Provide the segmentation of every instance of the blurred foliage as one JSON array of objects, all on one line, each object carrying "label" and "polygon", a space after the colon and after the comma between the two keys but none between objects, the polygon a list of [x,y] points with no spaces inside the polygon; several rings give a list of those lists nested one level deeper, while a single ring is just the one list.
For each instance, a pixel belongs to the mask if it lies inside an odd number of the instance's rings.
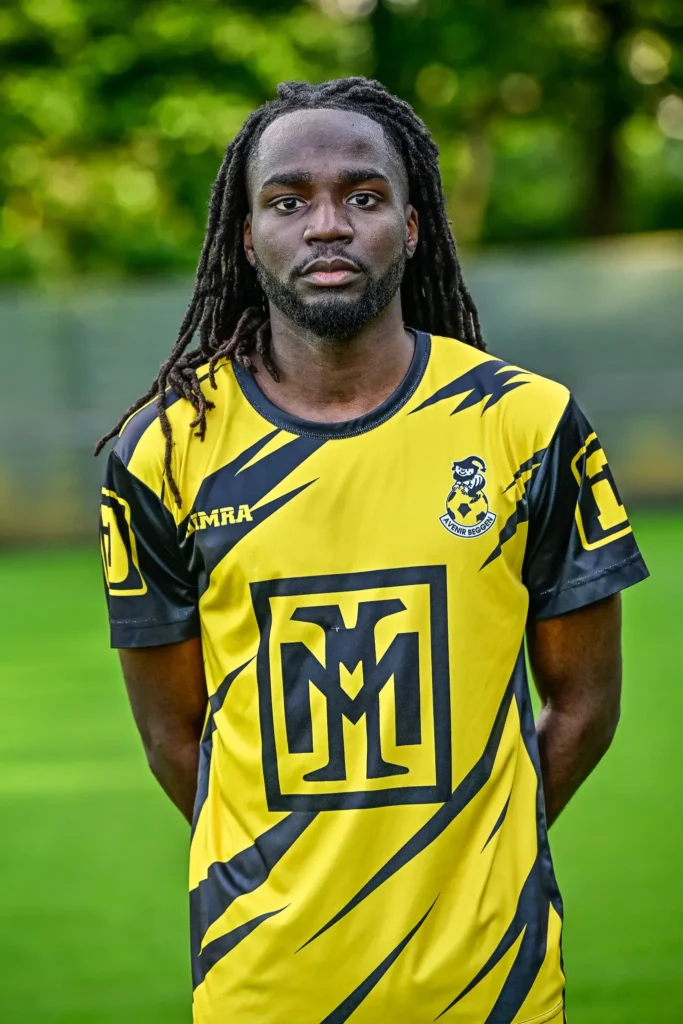
[{"label": "blurred foliage", "polygon": [[290,78],[316,80],[348,74],[372,74],[413,104],[434,132],[441,148],[444,183],[458,237],[467,242],[508,242],[683,227],[683,2],[677,0],[254,0],[247,4],[206,0],[17,0],[0,11],[0,129],[3,145],[0,160],[0,278],[58,277],[87,272],[138,273],[188,269],[194,265],[203,233],[209,189],[225,146],[252,108],[272,96],[277,82]]}]

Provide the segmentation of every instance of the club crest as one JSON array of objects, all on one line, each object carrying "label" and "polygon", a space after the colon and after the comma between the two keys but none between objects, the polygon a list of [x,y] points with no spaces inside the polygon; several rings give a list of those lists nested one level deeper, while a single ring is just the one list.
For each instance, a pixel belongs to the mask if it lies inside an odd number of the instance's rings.
[{"label": "club crest", "polygon": [[486,485],[486,465],[479,456],[470,456],[462,460],[452,462],[453,484],[446,499],[446,513],[440,517],[440,521],[449,532],[458,537],[472,538],[481,536],[491,528],[496,519],[496,514],[490,510],[488,500],[484,489]]}]

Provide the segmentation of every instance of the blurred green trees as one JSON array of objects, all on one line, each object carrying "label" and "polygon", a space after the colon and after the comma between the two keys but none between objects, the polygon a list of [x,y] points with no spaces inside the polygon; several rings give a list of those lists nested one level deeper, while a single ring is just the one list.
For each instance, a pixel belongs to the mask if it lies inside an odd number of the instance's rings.
[{"label": "blurred green trees", "polygon": [[277,81],[289,78],[319,79],[357,73],[372,75],[412,103],[434,131],[441,148],[443,177],[457,235],[466,242],[506,242],[683,227],[683,1],[674,0],[253,0],[245,4],[212,0],[19,0],[0,12],[0,130],[3,143],[0,159],[0,278],[61,277],[85,272],[136,273],[189,269],[194,265],[203,233],[208,192],[224,148],[251,109],[273,95]]}]

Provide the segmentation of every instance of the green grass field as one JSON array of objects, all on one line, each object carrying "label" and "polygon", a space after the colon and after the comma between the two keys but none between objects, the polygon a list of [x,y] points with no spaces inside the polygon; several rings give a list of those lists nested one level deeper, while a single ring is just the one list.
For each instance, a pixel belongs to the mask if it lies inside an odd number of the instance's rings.
[{"label": "green grass field", "polygon": [[[0,880],[0,1023],[8,1024],[186,1024],[190,1020],[186,908],[187,828],[147,772],[126,704],[115,655],[109,651],[97,556],[93,550],[6,553],[0,557],[0,604],[3,626],[0,648]],[[552,832],[553,850],[566,908],[565,957],[570,1024],[680,1024],[683,1020],[683,809],[681,795],[683,780],[683,626],[680,582],[683,571],[683,517],[645,513],[636,519],[636,532],[654,577],[628,593],[625,602],[625,690],[623,722],[612,750]]]}]

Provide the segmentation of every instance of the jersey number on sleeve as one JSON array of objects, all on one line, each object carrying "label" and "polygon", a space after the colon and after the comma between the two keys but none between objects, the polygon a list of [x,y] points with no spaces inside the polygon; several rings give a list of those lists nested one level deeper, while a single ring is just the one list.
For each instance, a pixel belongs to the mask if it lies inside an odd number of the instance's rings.
[{"label": "jersey number on sleeve", "polygon": [[147,585],[140,571],[134,534],[131,525],[129,504],[112,491],[102,488],[100,543],[105,577],[109,593],[113,596],[124,596],[141,595],[147,592]]},{"label": "jersey number on sleeve", "polygon": [[630,533],[631,529],[624,506],[619,495],[604,452],[595,433],[591,433],[573,460],[571,466],[574,477],[581,490],[575,513],[576,521],[582,544],[587,551],[598,548]]}]

